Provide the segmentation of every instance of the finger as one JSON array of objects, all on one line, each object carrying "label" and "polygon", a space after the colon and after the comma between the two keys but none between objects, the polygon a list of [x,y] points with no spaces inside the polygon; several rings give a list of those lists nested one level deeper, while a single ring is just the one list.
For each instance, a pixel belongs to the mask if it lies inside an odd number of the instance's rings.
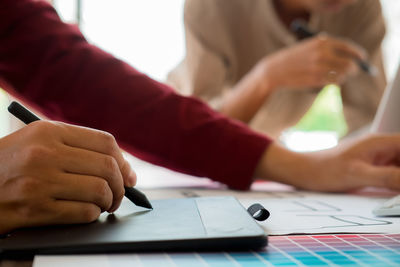
[{"label": "finger", "polygon": [[333,38],[330,38],[329,41],[330,48],[337,52],[339,54],[341,54],[351,58],[357,58],[361,60],[365,60],[367,58],[367,54],[365,50],[359,46],[354,43],[347,40],[341,40]]},{"label": "finger", "polygon": [[121,169],[121,173],[124,180],[124,185],[128,187],[132,187],[136,185],[137,180],[137,176],[135,172],[132,169],[128,161],[124,159],[124,162]]},{"label": "finger", "polygon": [[62,135],[64,143],[69,146],[80,148],[93,151],[104,154],[110,155],[114,157],[122,166],[123,158],[122,154],[116,142],[114,137],[110,134],[106,132],[94,129],[83,127],[71,125],[63,124],[63,135]]},{"label": "finger", "polygon": [[325,60],[322,64],[325,69],[329,70],[334,71],[341,75],[343,74],[345,75],[351,73],[355,73],[358,71],[358,67],[353,59],[349,58],[350,57],[336,56],[328,55],[325,59]]},{"label": "finger", "polygon": [[393,190],[400,190],[400,168],[395,166],[378,166],[364,165],[364,178],[362,179],[364,183],[363,186],[373,186],[387,188]]},{"label": "finger", "polygon": [[31,216],[24,221],[22,227],[40,226],[49,225],[74,224],[89,223],[95,221],[99,217],[101,213],[101,209],[97,205],[85,202],[58,200],[46,202],[46,207],[42,207],[42,211],[37,213],[33,216]]},{"label": "finger", "polygon": [[136,182],[136,175],[130,171],[126,173],[123,172],[123,169],[128,167],[125,166],[126,162],[114,137],[110,134],[106,132],[98,130],[77,126],[62,124],[63,132],[63,141],[66,145],[83,149],[89,150],[108,155],[112,156],[116,161],[120,169],[123,174],[124,181],[127,186],[133,186]]},{"label": "finger", "polygon": [[89,223],[94,221],[98,219],[101,213],[100,208],[96,205],[90,203],[71,201],[55,200],[54,210],[55,208],[54,214],[51,219],[53,224],[70,224],[85,223]]},{"label": "finger", "polygon": [[47,189],[52,193],[48,194],[53,198],[57,200],[65,200],[82,202],[86,202],[94,204],[101,208],[102,211],[109,210],[113,203],[113,194],[106,180],[98,177],[93,176],[79,175],[67,173],[62,174],[57,176],[57,182],[50,185]]},{"label": "finger", "polygon": [[78,148],[66,146],[62,149],[63,153],[57,160],[57,166],[59,166],[61,170],[68,173],[95,176],[104,179],[108,184],[112,192],[113,203],[107,211],[114,211],[120,204],[124,194],[123,179],[118,165],[115,159],[111,156],[100,153]]}]

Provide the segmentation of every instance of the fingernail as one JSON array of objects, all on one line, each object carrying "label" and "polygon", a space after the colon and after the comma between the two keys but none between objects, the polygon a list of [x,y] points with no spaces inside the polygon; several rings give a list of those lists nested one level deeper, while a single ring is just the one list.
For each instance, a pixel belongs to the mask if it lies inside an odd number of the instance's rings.
[{"label": "fingernail", "polygon": [[132,169],[129,174],[127,180],[127,184],[128,182],[127,186],[132,187],[136,185],[137,178],[136,174]]}]

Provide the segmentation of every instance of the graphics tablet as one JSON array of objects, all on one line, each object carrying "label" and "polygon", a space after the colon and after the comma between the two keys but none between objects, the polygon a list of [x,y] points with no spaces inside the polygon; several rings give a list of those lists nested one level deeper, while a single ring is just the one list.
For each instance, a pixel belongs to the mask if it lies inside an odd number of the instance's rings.
[{"label": "graphics tablet", "polygon": [[128,201],[124,201],[115,214],[102,214],[96,222],[89,224],[33,228],[18,230],[12,233],[7,237],[0,240],[0,250],[2,258],[29,258],[36,254],[66,254],[147,251],[219,250],[256,249],[264,247],[267,243],[267,238],[265,232],[234,197],[207,197],[203,198],[170,199],[151,201],[155,210],[145,210],[134,205]]}]

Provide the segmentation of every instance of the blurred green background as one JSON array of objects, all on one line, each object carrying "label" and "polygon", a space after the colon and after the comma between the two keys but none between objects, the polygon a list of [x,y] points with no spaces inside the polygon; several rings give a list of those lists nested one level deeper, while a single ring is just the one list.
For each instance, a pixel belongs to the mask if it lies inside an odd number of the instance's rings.
[{"label": "blurred green background", "polygon": [[347,124],[343,112],[343,108],[340,90],[339,86],[331,84],[324,87],[318,95],[311,107],[299,122],[292,128],[299,131],[326,131],[335,132],[338,137],[343,137],[348,131]]}]

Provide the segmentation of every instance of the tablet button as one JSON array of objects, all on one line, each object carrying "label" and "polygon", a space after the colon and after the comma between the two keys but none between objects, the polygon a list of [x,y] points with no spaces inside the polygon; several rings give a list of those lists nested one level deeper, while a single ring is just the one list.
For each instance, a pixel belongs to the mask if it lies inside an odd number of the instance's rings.
[{"label": "tablet button", "polygon": [[254,219],[259,221],[263,221],[267,219],[270,215],[269,211],[262,206],[261,204],[257,203],[253,204],[247,209],[247,210]]}]

